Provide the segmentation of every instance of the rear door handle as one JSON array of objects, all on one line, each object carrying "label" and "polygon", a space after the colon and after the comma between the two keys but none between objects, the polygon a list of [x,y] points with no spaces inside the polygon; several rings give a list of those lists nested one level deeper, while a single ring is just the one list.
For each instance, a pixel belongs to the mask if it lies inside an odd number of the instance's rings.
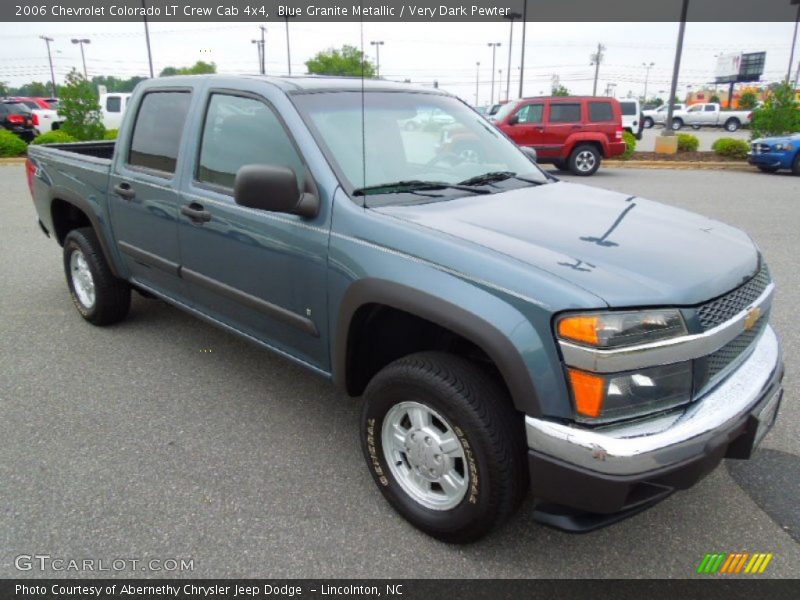
[{"label": "rear door handle", "polygon": [[205,210],[203,206],[198,203],[193,202],[192,204],[181,206],[181,213],[194,222],[200,224],[211,220],[211,213]]},{"label": "rear door handle", "polygon": [[121,182],[113,187],[115,193],[124,199],[128,200],[132,200],[135,196],[135,192],[131,186],[129,182]]}]

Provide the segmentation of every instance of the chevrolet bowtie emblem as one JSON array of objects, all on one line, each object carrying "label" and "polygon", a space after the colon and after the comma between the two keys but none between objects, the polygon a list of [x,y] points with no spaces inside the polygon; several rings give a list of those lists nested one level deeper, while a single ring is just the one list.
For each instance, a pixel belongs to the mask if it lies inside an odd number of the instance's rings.
[{"label": "chevrolet bowtie emblem", "polygon": [[761,316],[761,312],[759,307],[754,307],[749,309],[744,320],[744,331],[750,330],[754,326]]}]

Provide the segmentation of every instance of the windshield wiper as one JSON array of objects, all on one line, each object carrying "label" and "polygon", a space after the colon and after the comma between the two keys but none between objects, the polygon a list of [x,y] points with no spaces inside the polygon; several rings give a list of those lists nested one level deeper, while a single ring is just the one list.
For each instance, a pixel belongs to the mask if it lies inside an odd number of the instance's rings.
[{"label": "windshield wiper", "polygon": [[509,171],[494,171],[475,176],[459,182],[458,185],[471,186],[483,185],[503,181],[512,178],[538,185],[545,183],[540,181],[534,180],[520,176],[513,172]]},{"label": "windshield wiper", "polygon": [[446,182],[415,180],[405,180],[394,182],[374,185],[358,188],[352,192],[354,196],[364,196],[372,194],[385,194],[409,192],[448,189],[455,189],[465,191],[476,194],[485,194],[492,193],[488,190],[482,190],[460,184],[451,184]]}]

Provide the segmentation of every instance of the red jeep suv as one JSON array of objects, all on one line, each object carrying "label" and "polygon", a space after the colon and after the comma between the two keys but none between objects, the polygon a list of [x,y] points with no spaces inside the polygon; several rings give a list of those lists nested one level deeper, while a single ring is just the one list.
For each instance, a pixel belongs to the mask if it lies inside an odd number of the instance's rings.
[{"label": "red jeep suv", "polygon": [[603,97],[540,97],[520,99],[503,105],[491,119],[494,124],[520,146],[535,148],[539,162],[555,164],[560,170],[568,170],[577,175],[586,176],[594,174],[599,167],[602,159],[622,155],[626,148],[622,135],[621,109],[617,99]]}]

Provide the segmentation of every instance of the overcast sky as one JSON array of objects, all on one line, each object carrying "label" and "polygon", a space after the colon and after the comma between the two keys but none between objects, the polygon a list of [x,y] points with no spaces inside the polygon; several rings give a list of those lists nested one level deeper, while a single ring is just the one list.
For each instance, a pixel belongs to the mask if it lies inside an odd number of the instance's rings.
[{"label": "overcast sky", "polygon": [[[607,47],[599,75],[598,93],[604,93],[607,83],[616,83],[616,95],[642,94],[645,76],[644,62],[656,64],[650,71],[648,97],[669,88],[678,25],[674,23],[528,23],[524,94],[549,93],[551,77],[556,73],[573,94],[591,93],[594,74],[589,58],[599,41]],[[492,52],[488,42],[501,42],[496,55],[494,97],[505,96],[508,59],[509,23],[364,23],[363,35],[366,54],[374,61],[375,55],[371,40],[382,40],[380,63],[382,77],[429,85],[437,79],[440,86],[474,104],[476,85],[476,62],[480,62],[479,105],[490,102]],[[52,36],[57,83],[72,67],[81,68],[80,50],[69,41],[74,36],[91,38],[86,54],[89,75],[114,75],[124,77],[148,74],[144,29],[142,23],[0,23],[0,80],[16,86],[32,80],[49,81],[46,47],[38,35]],[[794,23],[687,23],[679,95],[685,93],[687,84],[696,88],[712,80],[717,54],[744,51],[767,51],[765,82],[784,78],[788,65]],[[222,73],[257,73],[257,48],[250,40],[260,35],[256,24],[218,23],[155,23],[150,26],[155,73],[167,66],[187,66],[198,60],[214,61]],[[304,61],[320,50],[345,44],[361,46],[362,34],[359,23],[318,23],[294,22],[289,24],[293,75],[305,73]],[[267,72],[276,76],[288,73],[285,23],[268,23],[267,28]],[[512,98],[518,93],[521,25],[515,24],[511,80]],[[794,73],[800,55],[796,50]]]}]

